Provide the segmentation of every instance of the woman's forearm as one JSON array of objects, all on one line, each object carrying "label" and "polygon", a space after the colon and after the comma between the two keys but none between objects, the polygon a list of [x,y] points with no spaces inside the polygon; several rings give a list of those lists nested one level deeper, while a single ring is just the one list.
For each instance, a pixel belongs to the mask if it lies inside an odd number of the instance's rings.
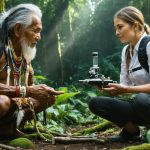
[{"label": "woman's forearm", "polygon": [[127,89],[127,93],[150,93],[150,84],[146,84],[144,85],[132,86],[128,86]]}]

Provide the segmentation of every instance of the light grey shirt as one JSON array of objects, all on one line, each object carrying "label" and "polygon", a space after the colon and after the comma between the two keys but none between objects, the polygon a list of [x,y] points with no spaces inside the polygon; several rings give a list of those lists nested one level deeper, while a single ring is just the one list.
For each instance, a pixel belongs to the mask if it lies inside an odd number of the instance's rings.
[{"label": "light grey shirt", "polygon": [[[141,40],[148,34],[144,33],[135,46],[133,52],[134,52],[132,56],[130,52],[131,60],[129,66],[129,74],[127,73],[126,66],[126,59],[125,54],[126,56],[126,50],[128,45],[125,46],[122,51],[122,55],[121,60],[122,58],[121,68],[120,79],[120,83],[126,85],[141,85],[145,84],[150,83],[150,74],[143,68],[139,70],[132,72],[131,70],[137,67],[141,66],[138,59],[138,51],[139,45],[141,41]],[[150,42],[149,42],[146,47],[146,50],[148,58],[149,69],[150,71]]]}]

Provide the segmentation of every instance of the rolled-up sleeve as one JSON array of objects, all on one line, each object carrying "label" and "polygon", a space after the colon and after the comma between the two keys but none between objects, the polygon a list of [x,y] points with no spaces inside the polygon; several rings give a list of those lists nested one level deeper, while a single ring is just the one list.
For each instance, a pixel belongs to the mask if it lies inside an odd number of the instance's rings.
[{"label": "rolled-up sleeve", "polygon": [[129,78],[128,79],[128,75],[126,69],[126,57],[125,57],[127,45],[123,48],[122,52],[121,61],[121,67],[120,80],[120,84],[127,85],[131,85],[132,84]]}]

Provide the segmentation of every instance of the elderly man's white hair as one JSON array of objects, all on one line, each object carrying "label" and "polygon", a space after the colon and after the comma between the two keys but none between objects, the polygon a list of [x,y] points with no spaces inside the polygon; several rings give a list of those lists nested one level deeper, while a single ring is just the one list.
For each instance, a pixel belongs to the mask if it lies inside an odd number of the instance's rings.
[{"label": "elderly man's white hair", "polygon": [[39,17],[41,20],[42,15],[41,11],[39,7],[33,4],[20,4],[12,8],[7,11],[2,13],[0,16],[0,35],[3,35],[1,36],[0,37],[0,58],[5,48],[5,44],[6,46],[8,42],[8,39],[10,36],[12,29],[16,24],[17,23],[19,23],[25,28],[31,25],[32,21],[32,16],[35,15]]},{"label": "elderly man's white hair", "polygon": [[4,22],[7,27],[7,30],[9,30],[14,27],[16,23],[20,23],[25,27],[29,26],[31,24],[32,20],[32,14],[37,15],[40,19],[42,16],[42,15],[41,11],[38,6],[37,6],[33,4],[20,4],[16,6],[7,11],[2,13],[0,17],[0,26],[1,28]]}]

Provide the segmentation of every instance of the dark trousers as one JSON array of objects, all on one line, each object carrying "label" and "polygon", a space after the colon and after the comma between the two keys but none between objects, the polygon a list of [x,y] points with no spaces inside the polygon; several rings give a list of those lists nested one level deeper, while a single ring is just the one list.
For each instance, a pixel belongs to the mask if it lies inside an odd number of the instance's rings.
[{"label": "dark trousers", "polygon": [[89,109],[95,114],[110,121],[114,123],[120,127],[123,127],[127,122],[131,122],[136,124],[138,125],[142,125],[147,126],[145,125],[150,125],[150,94],[142,93],[138,94],[137,94],[134,99],[130,100],[123,100],[118,98],[108,97],[96,97],[92,99],[91,100],[89,104]]}]

